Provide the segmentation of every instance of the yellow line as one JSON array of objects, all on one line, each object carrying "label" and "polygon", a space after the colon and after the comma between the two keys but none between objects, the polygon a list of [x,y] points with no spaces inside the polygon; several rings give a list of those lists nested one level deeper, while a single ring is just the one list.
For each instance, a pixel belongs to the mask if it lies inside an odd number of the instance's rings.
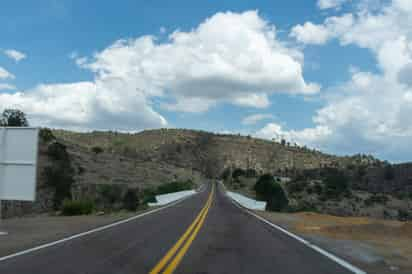
[{"label": "yellow line", "polygon": [[[197,235],[204,222],[212,203],[212,200],[210,200],[207,208],[205,212],[202,216],[194,231],[186,242],[182,248],[168,266],[163,273],[164,274],[172,274],[180,263]],[[213,189],[211,193],[212,195],[213,193]]]},{"label": "yellow line", "polygon": [[164,268],[167,263],[173,256],[188,237],[205,212],[211,200],[213,191],[214,191],[212,187],[212,190],[205,205],[192,223],[181,237],[176,243],[166,254],[159,262],[149,273],[150,274],[157,274]]}]

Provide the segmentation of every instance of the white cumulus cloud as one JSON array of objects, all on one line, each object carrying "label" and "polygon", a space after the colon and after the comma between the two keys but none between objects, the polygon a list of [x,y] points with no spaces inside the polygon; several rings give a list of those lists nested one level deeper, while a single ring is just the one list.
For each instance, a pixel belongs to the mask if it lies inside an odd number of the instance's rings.
[{"label": "white cumulus cloud", "polygon": [[15,86],[7,83],[0,83],[0,90],[15,90],[16,88]]},{"label": "white cumulus cloud", "polygon": [[[327,128],[331,133],[326,140],[320,135],[319,140],[313,139],[306,142],[341,153],[361,152],[374,153],[395,160],[410,160],[412,133],[412,127],[410,121],[412,114],[412,83],[411,79],[412,67],[412,1],[396,0],[378,6],[368,5],[367,1],[363,0],[359,8],[353,12],[336,17],[328,17],[324,23],[315,27],[327,30],[327,40],[338,39],[342,46],[353,45],[368,49],[374,56],[380,72],[374,73],[366,71],[352,70],[352,76],[349,81],[339,86],[330,88],[335,96],[329,96],[325,106],[318,110],[313,119],[316,128]],[[299,41],[306,43],[320,44],[301,35]],[[303,26],[310,24],[306,22]]]},{"label": "white cumulus cloud", "polygon": [[82,57],[75,53],[70,55],[77,65],[94,73],[94,79],[89,82],[41,85],[29,90],[7,94],[0,94],[0,108],[12,106],[18,107],[27,112],[31,119],[42,125],[90,129],[88,128],[134,130],[146,128],[167,126],[167,120],[156,110],[156,106],[171,111],[203,112],[218,104],[233,104],[245,107],[263,108],[269,105],[269,95],[273,93],[299,94],[308,95],[318,92],[320,88],[316,83],[307,83],[302,75],[303,55],[300,50],[289,47],[277,38],[276,28],[260,17],[256,10],[240,13],[227,12],[215,14],[188,32],[177,30],[171,33],[168,40],[159,43],[156,37],[150,35],[116,41],[111,45],[91,57]]},{"label": "white cumulus cloud", "polygon": [[249,115],[247,116],[242,119],[242,124],[245,125],[253,125],[261,121],[265,120],[269,120],[274,119],[274,116],[272,114],[258,113],[259,114],[255,114]]},{"label": "white cumulus cloud", "polygon": [[352,0],[318,0],[317,4],[319,8],[323,10],[325,9],[329,9],[333,8],[338,9],[344,4],[351,1]]},{"label": "white cumulus cloud", "polygon": [[15,77],[14,75],[2,67],[0,65],[0,79],[14,79]]},{"label": "white cumulus cloud", "polygon": [[18,62],[26,58],[26,54],[22,52],[18,51],[14,49],[6,49],[5,51],[4,49],[4,54],[15,61],[16,62]]}]

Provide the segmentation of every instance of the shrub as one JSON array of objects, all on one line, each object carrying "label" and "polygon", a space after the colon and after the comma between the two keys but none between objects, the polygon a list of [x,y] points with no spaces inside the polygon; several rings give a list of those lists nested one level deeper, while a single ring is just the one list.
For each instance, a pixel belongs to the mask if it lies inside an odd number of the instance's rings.
[{"label": "shrub", "polygon": [[123,207],[128,210],[132,211],[136,211],[139,203],[139,201],[138,197],[136,193],[136,190],[128,189],[126,193],[123,198]]},{"label": "shrub", "polygon": [[156,194],[157,195],[165,194],[175,192],[181,191],[188,190],[192,189],[194,184],[193,183],[191,180],[186,180],[188,181],[177,181],[169,183],[163,184],[157,187]]},{"label": "shrub", "polygon": [[48,143],[52,141],[56,140],[56,138],[53,134],[51,130],[47,128],[42,128],[39,133],[39,136],[42,141],[46,143]]},{"label": "shrub", "polygon": [[301,192],[304,190],[306,182],[296,181],[294,182],[289,182],[287,185],[287,189],[290,194]]},{"label": "shrub", "polygon": [[349,190],[348,178],[346,177],[344,173],[336,169],[332,170],[330,170],[327,175],[325,181],[325,189],[324,194],[326,198],[330,198],[334,199],[339,198],[344,194],[346,194]]},{"label": "shrub", "polygon": [[193,189],[194,185],[194,183],[190,180],[186,180],[188,181],[177,181],[169,183],[165,183],[161,185],[156,188],[147,188],[143,190],[143,194],[142,203],[145,204],[153,202],[156,202],[155,196],[170,193]]},{"label": "shrub", "polygon": [[232,178],[235,179],[236,179],[241,176],[245,176],[245,172],[244,170],[240,168],[236,168],[233,172],[232,174]]},{"label": "shrub", "polygon": [[221,178],[226,181],[230,176],[231,174],[231,170],[228,168],[226,168],[222,173]]},{"label": "shrub", "polygon": [[280,211],[287,208],[289,202],[281,186],[277,183],[275,181],[272,175],[266,174],[260,177],[256,183],[254,189],[259,199],[265,200],[267,203],[266,209],[272,211]]},{"label": "shrub", "polygon": [[54,191],[53,202],[53,206],[55,210],[59,209],[64,199],[71,199],[71,188],[74,181],[74,170],[71,165],[70,159],[65,146],[56,142],[49,145],[47,152],[48,156],[53,160],[50,166],[46,167],[43,171],[43,175],[45,179],[45,184],[50,187],[52,187]]},{"label": "shrub", "polygon": [[155,189],[151,188],[147,188],[143,190],[143,197],[142,202],[143,204],[152,203],[156,202],[155,195],[156,197],[156,193]]},{"label": "shrub", "polygon": [[53,160],[62,161],[67,161],[69,160],[69,156],[67,152],[66,147],[65,145],[58,142],[54,142],[48,146],[47,153],[47,155],[53,159]]},{"label": "shrub", "polygon": [[399,209],[398,212],[398,220],[401,221],[406,221],[410,218],[412,217],[409,213],[409,212],[403,209]]},{"label": "shrub", "polygon": [[246,177],[251,178],[256,177],[257,175],[257,173],[255,169],[250,168],[246,170],[245,175]]},{"label": "shrub", "polygon": [[323,188],[321,184],[320,183],[316,183],[313,187],[314,188],[314,192],[318,195],[321,195],[323,191]]},{"label": "shrub", "polygon": [[87,215],[92,213],[94,209],[94,203],[90,200],[75,200],[77,201],[67,199],[63,201],[62,210],[62,215],[66,216],[83,215]]},{"label": "shrub", "polygon": [[395,178],[395,174],[393,166],[390,164],[389,164],[385,166],[384,171],[384,179],[387,180],[393,180]]},{"label": "shrub", "polygon": [[389,200],[388,197],[382,194],[377,194],[373,195],[364,200],[365,205],[368,206],[374,205],[376,203],[385,205],[388,201]]},{"label": "shrub", "polygon": [[122,200],[122,189],[120,186],[116,185],[99,185],[98,191],[102,199],[105,208],[107,208],[111,207],[114,203],[123,201]]},{"label": "shrub", "polygon": [[103,148],[102,148],[98,146],[93,146],[95,147],[91,147],[93,148],[91,149],[93,153],[98,154],[102,153],[104,151]]}]

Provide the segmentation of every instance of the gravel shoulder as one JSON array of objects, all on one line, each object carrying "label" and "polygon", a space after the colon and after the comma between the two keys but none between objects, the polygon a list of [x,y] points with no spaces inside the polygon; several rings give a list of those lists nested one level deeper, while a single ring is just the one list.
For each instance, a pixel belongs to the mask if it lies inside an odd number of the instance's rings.
[{"label": "gravel shoulder", "polygon": [[310,213],[294,213],[296,214],[264,212],[256,211],[256,213],[276,224],[280,225],[325,249],[351,262],[369,273],[383,274],[390,273],[396,273],[403,274],[412,273],[412,223],[408,222],[400,222],[361,217],[338,217],[324,214]]},{"label": "gravel shoulder", "polygon": [[7,231],[9,235],[0,236],[0,257],[4,256],[50,242],[54,241],[95,228],[115,222],[145,212],[140,210],[138,213],[130,212],[122,212],[102,215],[100,216],[95,215],[62,217],[64,216],[50,216],[44,215],[33,217],[14,218],[2,220],[0,231]]}]

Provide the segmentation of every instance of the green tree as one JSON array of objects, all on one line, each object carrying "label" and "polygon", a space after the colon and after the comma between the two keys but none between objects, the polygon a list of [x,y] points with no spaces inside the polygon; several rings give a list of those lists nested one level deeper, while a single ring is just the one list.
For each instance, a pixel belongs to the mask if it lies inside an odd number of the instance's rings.
[{"label": "green tree", "polygon": [[128,210],[132,211],[136,211],[139,203],[139,200],[135,190],[130,189],[129,188],[123,198],[123,207]]},{"label": "green tree", "polygon": [[104,151],[103,148],[102,148],[98,146],[93,146],[95,147],[91,147],[93,148],[91,149],[93,153],[98,154],[102,153]]},{"label": "green tree", "polygon": [[71,199],[71,188],[74,181],[74,169],[72,168],[69,156],[64,145],[56,142],[49,145],[47,152],[48,156],[52,159],[52,164],[44,169],[43,172],[45,179],[46,184],[54,189],[53,205],[55,210],[59,209],[61,207],[63,200],[67,199]]},{"label": "green tree", "polygon": [[259,199],[266,201],[267,203],[266,209],[272,211],[279,211],[283,210],[288,206],[289,202],[285,193],[283,189],[274,179],[272,175],[268,174],[264,174],[259,178],[254,187],[254,189]]},{"label": "green tree", "polygon": [[331,198],[335,199],[340,197],[344,194],[348,193],[350,189],[349,188],[348,178],[347,177],[343,172],[336,169],[330,169],[327,174],[325,180],[325,192],[326,198]]},{"label": "green tree", "polygon": [[395,178],[395,174],[393,166],[390,164],[389,164],[385,166],[384,171],[384,179],[387,180],[393,180]]},{"label": "green tree", "polygon": [[28,120],[27,119],[25,113],[17,109],[5,109],[2,114],[2,116],[0,119],[0,126],[17,127],[25,127],[29,126]]}]

